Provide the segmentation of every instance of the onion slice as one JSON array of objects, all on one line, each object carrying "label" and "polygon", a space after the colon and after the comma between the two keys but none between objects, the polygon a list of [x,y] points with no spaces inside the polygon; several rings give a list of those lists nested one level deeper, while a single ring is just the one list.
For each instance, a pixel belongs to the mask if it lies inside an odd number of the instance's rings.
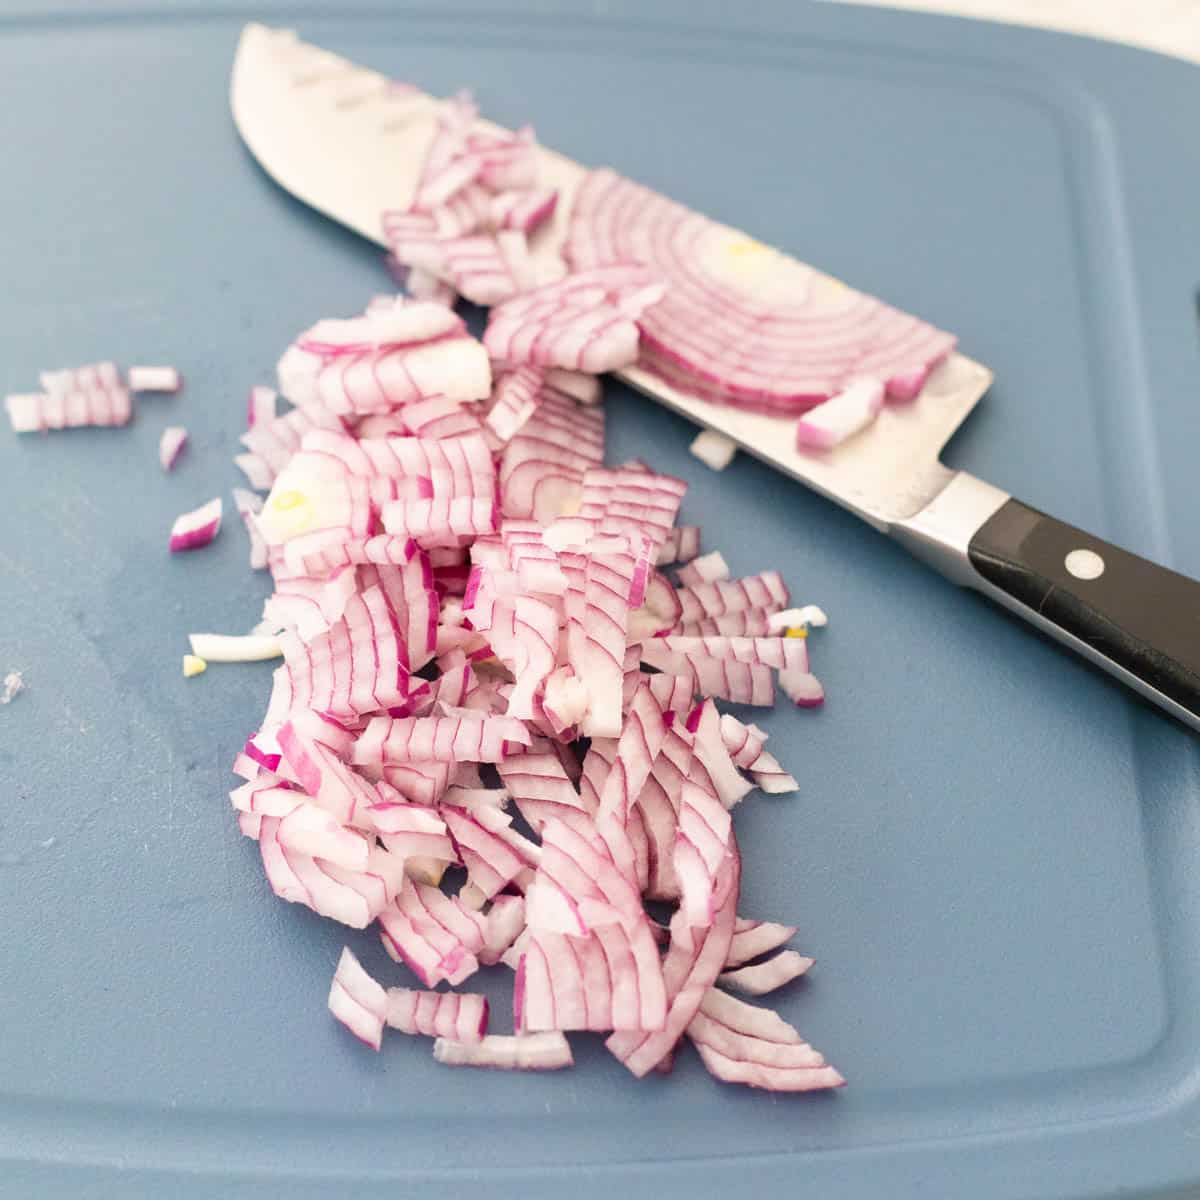
[{"label": "onion slice", "polygon": [[765,962],[726,971],[719,975],[717,981],[721,986],[755,996],[767,994],[803,975],[813,966],[814,960],[791,950],[784,950]]},{"label": "onion slice", "polygon": [[389,1010],[388,997],[383,987],[364,970],[348,947],[343,949],[331,985],[328,1002],[329,1011],[358,1038],[376,1051],[380,1049],[383,1025]]},{"label": "onion slice", "polygon": [[632,261],[641,262],[667,285],[664,299],[641,316],[640,364],[669,378],[673,385],[704,398],[782,415],[800,413],[844,390],[853,380],[868,374],[884,381],[893,398],[909,398],[920,390],[929,371],[951,351],[955,338],[751,239],[607,170],[589,171],[575,195],[564,254],[578,273]]},{"label": "onion slice", "polygon": [[193,654],[210,662],[248,662],[269,660],[281,656],[282,650],[277,637],[268,635],[228,635],[196,633],[188,635]]},{"label": "onion slice", "polygon": [[386,993],[386,1025],[405,1034],[442,1038],[462,1044],[481,1042],[486,1032],[488,1021],[488,1001],[484,995],[472,993],[421,991],[403,988],[389,988]]},{"label": "onion slice", "polygon": [[799,449],[830,450],[860,432],[872,423],[882,409],[884,401],[884,384],[874,379],[855,381],[838,394],[807,412],[797,423],[796,439]]},{"label": "onion slice", "polygon": [[505,1070],[555,1070],[573,1066],[574,1062],[567,1039],[559,1032],[511,1036],[489,1035],[475,1043],[466,1043],[440,1038],[434,1042],[434,1058],[445,1065],[491,1068]]},{"label": "onion slice", "polygon": [[208,545],[214,540],[220,528],[223,510],[222,498],[217,497],[196,509],[180,515],[173,524],[169,540],[169,550],[173,553],[197,549]]},{"label": "onion slice", "polygon": [[188,439],[188,434],[186,428],[179,426],[169,426],[164,429],[159,441],[159,459],[162,469],[168,472],[173,469],[184,449]]},{"label": "onion slice", "polygon": [[169,366],[131,366],[127,373],[128,390],[139,393],[148,392],[174,394],[182,389],[182,377],[177,368]]}]

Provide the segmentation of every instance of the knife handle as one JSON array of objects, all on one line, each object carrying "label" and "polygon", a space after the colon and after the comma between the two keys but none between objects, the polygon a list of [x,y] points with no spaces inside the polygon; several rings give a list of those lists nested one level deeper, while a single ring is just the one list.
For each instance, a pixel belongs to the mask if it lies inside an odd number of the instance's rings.
[{"label": "knife handle", "polygon": [[1031,507],[961,472],[929,509],[941,506],[931,522],[928,509],[896,531],[903,541],[955,580],[982,592],[1102,668],[1194,729],[1200,730],[1200,583],[1120,548]]}]

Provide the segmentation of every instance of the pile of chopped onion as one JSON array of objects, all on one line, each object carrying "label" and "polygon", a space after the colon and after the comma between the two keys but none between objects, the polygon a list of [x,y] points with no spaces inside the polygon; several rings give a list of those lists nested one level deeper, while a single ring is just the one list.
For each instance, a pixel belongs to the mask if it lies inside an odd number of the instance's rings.
[{"label": "pile of chopped onion", "polygon": [[[527,241],[553,215],[558,195],[541,185],[532,131],[505,134],[480,124],[469,96],[444,101],[411,203],[384,215],[392,271],[409,295],[374,297],[361,315],[320,321],[298,335],[277,363],[278,391],[252,390],[239,465],[266,500],[239,489],[234,498],[251,539],[251,566],[268,568],[275,587],[250,638],[192,636],[193,663],[280,655],[265,713],[232,764],[241,782],[230,794],[241,833],[257,841],[266,879],[276,895],[357,930],[372,929],[408,979],[385,987],[346,948],[330,985],[329,1011],[376,1051],[387,1034],[432,1039],[435,1059],[448,1065],[543,1070],[573,1065],[567,1034],[596,1033],[633,1075],[670,1071],[679,1043],[690,1040],[715,1078],[777,1091],[839,1087],[843,1078],[772,1009],[734,996],[767,996],[809,972],[813,961],[786,946],[795,928],[738,915],[742,869],[732,812],[753,790],[782,794],[798,784],[765,748],[766,734],[715,704],[773,705],[777,685],[798,707],[820,704],[824,691],[809,667],[808,626],[825,623],[819,608],[795,608],[777,571],[736,578],[719,552],[701,555],[700,530],[678,522],[686,484],[639,461],[604,467],[605,418],[597,373],[651,359],[736,402],[795,412],[834,392],[876,325],[895,352],[877,373],[888,382],[945,352],[940,334],[884,308],[791,309],[784,329],[815,348],[818,326],[838,332],[816,372],[784,370],[777,356],[717,373],[670,350],[682,323],[701,328],[682,250],[712,240],[706,225],[670,229],[656,257],[635,203],[631,243],[602,194],[640,201],[616,176],[591,175],[571,231],[571,270],[534,271]],[[512,1031],[492,1031],[487,1000],[468,983],[483,969],[512,972]],[[494,306],[482,344],[451,309],[458,296]],[[755,315],[740,303],[710,329],[716,350]],[[189,546],[216,529],[207,505],[176,536]],[[719,467],[733,448],[708,438],[696,450]],[[650,915],[649,901],[673,913],[665,925]]]},{"label": "pile of chopped onion", "polygon": [[[252,648],[243,639],[193,638],[193,654],[207,660],[281,652],[265,714],[233,763],[241,784],[230,793],[241,832],[258,841],[266,878],[277,895],[356,929],[376,928],[385,950],[412,978],[388,988],[345,950],[330,988],[330,1012],[372,1049],[394,1034],[430,1038],[440,1063],[508,1069],[559,1069],[573,1064],[567,1033],[597,1033],[633,1075],[669,1070],[680,1041],[692,1041],[709,1071],[721,1080],[792,1092],[840,1085],[842,1077],[773,1010],[733,996],[766,996],[808,972],[813,961],[785,947],[794,928],[738,916],[742,867],[731,811],[755,789],[786,792],[797,785],[764,748],[765,733],[716,708],[715,699],[772,705],[777,681],[799,705],[821,698],[802,632],[786,586],[775,571],[735,579],[720,554],[701,555],[698,529],[677,523],[686,484],[640,463],[603,467],[604,417],[586,355],[544,355],[556,335],[599,305],[625,359],[638,353],[621,324],[647,300],[645,273],[609,271],[514,300],[490,355],[450,310],[428,299],[376,298],[364,316],[317,322],[279,360],[279,391],[298,407],[282,416],[258,406],[248,442],[251,481],[271,484],[265,504],[239,492],[238,507],[275,584]],[[469,982],[482,969],[512,971],[514,1029],[490,1032],[488,1004]],[[520,147],[488,145],[489,162],[518,163]],[[460,146],[430,178],[431,192],[467,153]],[[647,900],[674,907],[667,926],[650,917]],[[466,874],[453,891],[450,867]]]}]

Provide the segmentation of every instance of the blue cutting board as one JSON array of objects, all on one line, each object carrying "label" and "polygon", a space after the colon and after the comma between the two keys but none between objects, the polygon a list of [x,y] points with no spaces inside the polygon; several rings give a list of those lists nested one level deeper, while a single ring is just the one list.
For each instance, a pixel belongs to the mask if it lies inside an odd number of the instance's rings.
[{"label": "blue cutting board", "polygon": [[[1044,508],[1192,575],[1200,572],[1194,488],[1200,421],[1195,289],[1200,279],[1200,71],[1179,62],[1084,40],[942,19],[784,3],[559,3],[315,8],[0,4],[3,281],[0,291],[0,391],[29,390],[39,368],[111,357],[181,366],[185,394],[140,400],[132,427],[0,441],[0,669],[21,668],[29,688],[0,714],[0,1197],[404,1197],[427,1185],[470,1197],[763,1196],[1046,1198],[1175,1194],[1200,1186],[1200,816],[1195,738],[999,612],[945,584],[866,527],[748,459],[715,476],[689,457],[687,424],[612,385],[611,456],[639,453],[692,482],[684,513],[741,573],[778,565],[797,594],[832,614],[812,649],[830,698],[823,712],[769,714],[772,745],[803,782],[797,797],[755,798],[737,812],[747,868],[742,912],[796,922],[819,967],[780,996],[781,1011],[849,1077],[840,1094],[779,1098],[713,1083],[687,1051],[671,1077],[634,1082],[591,1038],[579,1037],[576,1071],[525,1077],[439,1068],[424,1044],[394,1035],[378,1057],[362,1049],[323,1011],[328,981],[343,941],[390,981],[402,981],[372,940],[273,899],[228,810],[228,761],[265,706],[270,666],[217,667],[186,682],[178,669],[188,630],[243,631],[257,620],[266,580],[250,573],[236,517],[209,551],[169,558],[165,538],[173,516],[240,482],[232,463],[248,385],[265,381],[289,337],[319,316],[354,313],[386,280],[375,251],[280,193],[241,147],[227,111],[227,79],[240,21],[255,15],[437,92],[469,84],[499,122],[533,121],[547,144],[617,168],[960,333],[964,350],[996,368],[997,384],[951,448],[951,460]],[[186,423],[194,438],[177,472],[161,474],[155,444],[166,423]]]}]

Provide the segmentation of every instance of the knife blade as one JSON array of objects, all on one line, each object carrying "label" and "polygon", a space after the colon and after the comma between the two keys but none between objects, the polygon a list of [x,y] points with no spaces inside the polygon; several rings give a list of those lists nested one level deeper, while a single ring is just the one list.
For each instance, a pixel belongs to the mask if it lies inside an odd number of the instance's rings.
[{"label": "knife blade", "polygon": [[[919,396],[909,404],[887,405],[869,428],[830,451],[814,454],[797,449],[787,421],[691,397],[636,365],[618,372],[624,382],[826,496],[898,541],[956,583],[978,590],[1103,669],[1186,724],[1200,731],[1200,584],[1022,504],[1001,489],[939,462],[944,445],[982,396],[994,377],[987,367],[956,351],[931,373]],[[293,32],[251,23],[243,30],[232,71],[231,104],[235,124],[255,159],[280,186],[317,210],[382,246],[381,213],[410,203],[435,126],[438,100],[300,39]],[[552,150],[540,148],[540,183],[560,192],[554,217],[529,243],[534,259],[558,258],[570,220],[573,197],[587,168]]]}]

